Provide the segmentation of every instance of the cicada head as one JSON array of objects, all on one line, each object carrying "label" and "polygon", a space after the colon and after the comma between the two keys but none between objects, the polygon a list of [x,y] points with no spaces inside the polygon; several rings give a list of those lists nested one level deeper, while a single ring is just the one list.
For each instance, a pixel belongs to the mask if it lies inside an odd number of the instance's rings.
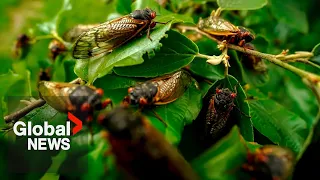
[{"label": "cicada head", "polygon": [[255,153],[248,153],[247,163],[243,165],[243,170],[249,173],[253,177],[259,179],[279,179],[283,180],[287,179],[290,175],[292,171],[293,166],[294,156],[291,150],[274,145],[265,145],[257,150]]},{"label": "cicada head", "polygon": [[[251,70],[252,70],[258,73],[266,73],[268,71],[267,66],[261,58],[259,57],[247,54],[243,54],[242,59],[242,61],[243,65],[244,65]],[[246,49],[255,50],[255,49],[254,45],[250,43],[246,43],[243,47]]]},{"label": "cicada head", "polygon": [[216,95],[215,93],[214,98],[215,107],[218,108],[228,109],[230,107],[234,105],[234,99],[236,98],[237,94],[231,91],[227,88],[219,89],[217,87],[216,91]]},{"label": "cicada head", "polygon": [[105,128],[106,128],[111,135],[116,137],[119,138],[128,139],[132,137],[134,132],[136,128],[142,127],[143,124],[141,115],[137,115],[132,112],[127,108],[125,107],[120,106],[118,107],[113,109],[109,112],[108,113],[100,114],[98,118],[99,123]]},{"label": "cicada head", "polygon": [[49,57],[53,60],[55,60],[57,56],[61,54],[66,51],[67,51],[67,50],[64,44],[61,42],[55,39],[53,39],[50,43],[48,49],[49,47]]},{"label": "cicada head", "polygon": [[69,98],[73,106],[74,105],[78,111],[90,111],[93,109],[101,109],[102,103],[102,98],[103,92],[100,92],[100,89],[97,89],[97,90],[87,86],[77,86],[72,92],[71,94],[70,92]]},{"label": "cicada head", "polygon": [[17,57],[24,58],[27,54],[28,53],[30,44],[31,38],[25,34],[20,34],[22,35],[19,35],[15,42],[14,49],[14,56]]},{"label": "cicada head", "polygon": [[135,105],[142,105],[140,106],[151,104],[153,103],[153,99],[156,95],[158,91],[158,87],[157,87],[156,83],[149,81],[146,82],[141,84],[139,84],[134,87],[129,88],[128,90],[130,102],[130,104]]},{"label": "cicada head", "polygon": [[151,8],[145,8],[147,9],[137,10],[133,11],[130,15],[131,15],[131,17],[135,19],[146,20],[150,20],[150,21],[154,19],[156,16],[156,12],[150,9]]},{"label": "cicada head", "polygon": [[240,35],[241,39],[244,39],[246,43],[253,41],[255,38],[254,34],[247,29],[241,26],[238,26],[238,27],[240,30]]}]

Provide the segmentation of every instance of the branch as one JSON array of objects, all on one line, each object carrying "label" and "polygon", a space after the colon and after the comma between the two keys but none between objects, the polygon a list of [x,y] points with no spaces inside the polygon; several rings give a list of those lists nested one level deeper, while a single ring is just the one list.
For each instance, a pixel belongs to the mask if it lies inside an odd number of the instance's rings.
[{"label": "branch", "polygon": [[36,108],[43,106],[46,102],[44,100],[40,99],[36,100],[32,102],[27,106],[11,114],[4,117],[5,122],[8,123],[13,122],[11,121],[16,121],[23,117],[31,111]]},{"label": "branch", "polygon": [[[11,114],[4,117],[5,122],[8,123],[15,121],[14,122],[18,121],[18,120],[26,115],[34,109],[35,109],[42,106],[46,104],[46,103],[43,99],[39,99],[34,101],[33,101],[25,107]],[[79,78],[76,79],[70,82],[72,84],[80,84],[82,80]]]},{"label": "branch", "polygon": [[[269,61],[274,64],[293,72],[298,75],[309,80],[311,82],[315,84],[319,82],[320,82],[320,76],[300,69],[296,67],[282,61],[281,58],[287,60],[287,58],[282,57],[278,55],[274,55],[258,52],[260,51],[249,50],[251,49],[246,49],[242,47],[231,44],[227,44],[227,47],[234,50],[248,54],[256,56]],[[176,25],[177,28],[182,30],[182,32],[186,31],[187,30],[195,31],[209,38],[210,39],[219,43],[223,43],[210,35],[200,30],[197,27],[191,26]],[[303,56],[309,56],[307,57],[311,56],[309,55],[304,54]],[[289,58],[292,58],[293,55],[290,55]]]}]

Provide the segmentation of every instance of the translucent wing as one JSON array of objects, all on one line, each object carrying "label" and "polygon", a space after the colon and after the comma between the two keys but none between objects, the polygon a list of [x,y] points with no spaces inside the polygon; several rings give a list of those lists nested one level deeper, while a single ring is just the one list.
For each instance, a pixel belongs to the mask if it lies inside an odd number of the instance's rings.
[{"label": "translucent wing", "polygon": [[240,31],[238,27],[237,27],[231,23],[221,18],[212,16],[210,17],[199,21],[198,28],[212,35],[222,35],[220,36],[234,35],[238,33]]},{"label": "translucent wing", "polygon": [[158,85],[159,94],[157,97],[160,99],[154,103],[157,105],[170,103],[175,100],[181,96],[182,96],[185,91],[188,87],[192,81],[190,74],[182,70],[175,73],[171,75],[162,77],[162,79],[158,78],[160,79],[157,82],[159,86]]},{"label": "translucent wing", "polygon": [[61,112],[67,112],[67,109],[69,105],[71,105],[69,98],[69,95],[72,91],[78,85],[66,83],[61,83],[45,81],[41,81],[38,85],[38,88],[41,98],[45,100],[48,105]]},{"label": "translucent wing", "polygon": [[125,16],[120,18],[104,23],[92,28],[85,32],[81,34],[75,43],[73,49],[73,57],[77,59],[87,59],[105,53],[111,52],[115,48],[123,44],[135,36],[146,27],[149,21],[147,20],[141,20],[135,19],[129,16]]}]

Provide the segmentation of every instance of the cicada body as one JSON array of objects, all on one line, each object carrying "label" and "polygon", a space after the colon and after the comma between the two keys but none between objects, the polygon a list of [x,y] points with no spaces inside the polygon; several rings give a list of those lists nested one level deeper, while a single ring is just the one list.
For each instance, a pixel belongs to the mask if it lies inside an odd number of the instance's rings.
[{"label": "cicada body", "polygon": [[52,76],[51,68],[49,67],[45,69],[40,69],[39,76],[39,78],[38,82],[43,81],[50,81]]},{"label": "cicada body", "polygon": [[108,105],[112,103],[110,99],[105,99],[107,100],[102,101],[103,91],[102,89],[98,89],[94,87],[84,86],[86,85],[81,85],[66,83],[54,82],[46,81],[42,81],[38,83],[38,88],[41,98],[45,100],[48,105],[49,105],[58,111],[63,113],[72,112],[76,116],[83,121],[91,121],[94,110],[99,110],[103,109]]},{"label": "cicada body", "polygon": [[29,50],[31,38],[25,34],[21,34],[17,39],[15,42],[14,48],[13,49],[14,57],[24,58],[27,54]]},{"label": "cicada body", "polygon": [[236,26],[231,23],[230,22],[219,17],[213,16],[211,16],[205,19],[200,19],[198,23],[198,29],[199,29],[203,31],[217,39],[221,41],[225,40],[228,42],[226,43],[235,44],[241,46],[242,46],[246,43],[250,42],[255,39],[255,37],[250,31],[245,28],[240,26]]},{"label": "cicada body", "polygon": [[[259,73],[263,73],[267,72],[267,67],[265,63],[264,63],[260,57],[255,56],[247,54],[244,53],[242,57],[242,62],[246,67]],[[255,50],[254,44],[248,43],[244,45],[244,48],[248,49]]]},{"label": "cicada body", "polygon": [[190,74],[184,70],[180,70],[172,74],[152,79],[142,84],[138,84],[134,87],[130,87],[128,90],[129,95],[125,99],[129,104],[142,106],[149,105],[161,105],[170,103],[174,101],[181,96],[182,96],[185,91],[192,81],[192,78]]},{"label": "cicada body", "polygon": [[234,102],[235,97],[236,98],[237,94],[231,91],[227,88],[219,89],[217,88],[215,94],[211,97],[206,114],[205,121],[205,137],[211,139],[216,139],[223,131],[227,124],[228,119],[230,115],[230,113],[233,109],[235,105]]},{"label": "cicada body", "polygon": [[148,37],[151,28],[155,27],[156,23],[152,20],[156,17],[156,12],[148,8],[134,11],[131,14],[109,21],[94,27],[83,33],[79,37],[74,44],[72,54],[75,59],[88,59],[99,55],[103,55],[112,52],[116,48],[122,45],[138,35],[143,31],[148,30]]},{"label": "cicada body", "polygon": [[99,115],[98,119],[101,125],[108,131],[108,135],[106,137],[111,146],[111,152],[114,154],[118,167],[125,172],[126,172],[129,177],[133,179],[165,179],[188,180],[186,179],[194,180],[199,179],[189,164],[181,155],[176,148],[171,145],[160,132],[151,125],[145,117],[140,114],[134,113],[129,110],[128,107],[118,107],[105,114]]},{"label": "cicada body", "polygon": [[247,162],[242,166],[242,169],[250,174],[252,178],[262,180],[287,180],[291,174],[293,169],[294,163],[294,156],[291,150],[286,148],[281,147],[274,145],[266,145],[256,150],[258,151],[254,153],[248,152],[247,158]]},{"label": "cicada body", "polygon": [[55,39],[53,39],[50,43],[48,49],[49,47],[49,55],[50,59],[55,60],[57,56],[67,51],[67,49],[63,43]]}]

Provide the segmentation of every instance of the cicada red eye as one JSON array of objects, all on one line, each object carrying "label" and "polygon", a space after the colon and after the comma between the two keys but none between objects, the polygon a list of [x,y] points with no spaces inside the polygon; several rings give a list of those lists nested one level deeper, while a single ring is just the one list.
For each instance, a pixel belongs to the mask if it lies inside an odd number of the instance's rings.
[{"label": "cicada red eye", "polygon": [[129,95],[132,91],[133,93],[134,87],[133,89],[132,87],[128,89],[128,90]]},{"label": "cicada red eye", "polygon": [[222,90],[220,89],[216,89],[216,93],[218,94],[222,92]]},{"label": "cicada red eye", "polygon": [[153,20],[156,16],[156,12],[151,12],[150,16]]},{"label": "cicada red eye", "polygon": [[100,88],[96,90],[96,93],[100,95],[101,96],[103,96],[104,93],[102,89],[100,89]]},{"label": "cicada red eye", "polygon": [[235,99],[233,98],[236,98],[237,94],[235,93],[231,93],[230,97],[231,95],[231,98]]}]

